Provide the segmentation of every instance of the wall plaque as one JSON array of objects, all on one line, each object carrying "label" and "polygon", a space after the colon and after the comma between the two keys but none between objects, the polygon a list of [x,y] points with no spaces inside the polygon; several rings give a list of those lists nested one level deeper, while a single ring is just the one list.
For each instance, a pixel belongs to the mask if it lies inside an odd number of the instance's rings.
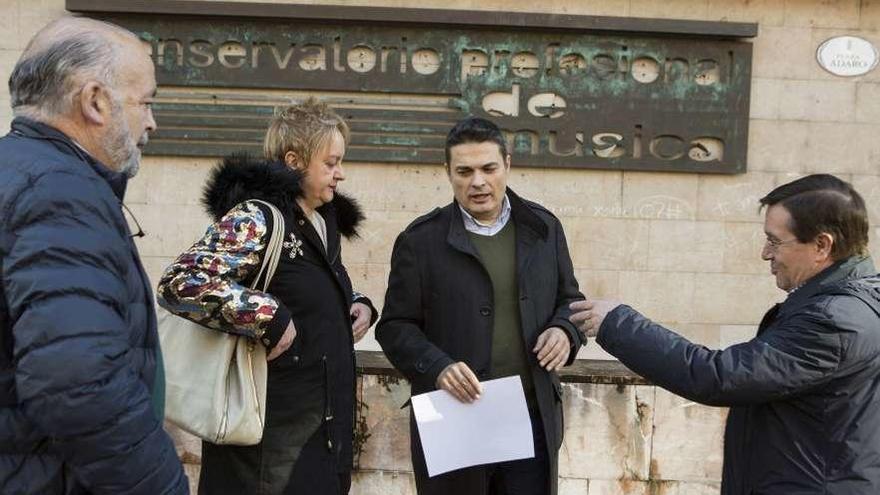
[{"label": "wall plaque", "polygon": [[878,51],[868,40],[853,36],[839,36],[827,40],[821,44],[817,50],[817,60],[821,67],[834,75],[843,76],[858,76],[866,74],[875,68],[878,62]]},{"label": "wall plaque", "polygon": [[155,109],[159,129],[147,149],[147,153],[213,156],[243,149],[258,150],[265,126],[275,107],[313,93],[327,99],[350,123],[353,133],[346,159],[360,161],[442,163],[444,135],[455,121],[469,114],[492,118],[504,129],[518,166],[732,173],[745,173],[752,44],[736,39],[756,34],[752,24],[414,9],[203,2],[137,2],[68,0],[68,8],[123,25],[140,35],[150,47],[161,89]]}]

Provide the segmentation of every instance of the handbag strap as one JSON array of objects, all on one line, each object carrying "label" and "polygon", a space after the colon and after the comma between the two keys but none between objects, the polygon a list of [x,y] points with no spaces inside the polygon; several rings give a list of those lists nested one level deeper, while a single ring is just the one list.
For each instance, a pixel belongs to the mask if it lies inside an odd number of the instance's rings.
[{"label": "handbag strap", "polygon": [[272,217],[272,229],[260,269],[251,286],[251,289],[257,289],[259,280],[263,278],[262,292],[266,292],[270,282],[277,268],[282,250],[283,238],[285,230],[285,223],[284,218],[279,209],[274,205],[265,201],[255,199],[250,200],[250,201],[262,204],[270,210]]}]

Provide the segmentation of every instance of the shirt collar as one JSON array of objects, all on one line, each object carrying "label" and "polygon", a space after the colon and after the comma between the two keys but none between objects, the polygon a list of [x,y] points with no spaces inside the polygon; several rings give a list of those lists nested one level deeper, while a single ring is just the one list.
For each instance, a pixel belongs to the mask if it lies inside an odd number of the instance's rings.
[{"label": "shirt collar", "polygon": [[502,208],[501,213],[494,223],[490,224],[484,224],[478,221],[459,204],[465,229],[469,232],[486,236],[491,236],[496,234],[504,228],[509,220],[511,215],[511,206],[507,194],[505,194],[502,203]]}]

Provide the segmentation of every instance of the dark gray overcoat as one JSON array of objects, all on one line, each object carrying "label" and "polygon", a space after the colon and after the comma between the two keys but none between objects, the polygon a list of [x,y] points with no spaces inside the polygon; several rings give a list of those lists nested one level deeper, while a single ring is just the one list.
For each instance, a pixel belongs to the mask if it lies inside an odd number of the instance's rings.
[{"label": "dark gray overcoat", "polygon": [[[453,362],[464,361],[482,381],[490,377],[493,318],[493,292],[491,280],[467,234],[458,204],[454,202],[418,218],[398,236],[392,254],[391,269],[383,314],[376,331],[376,337],[391,362],[411,382],[413,395],[435,390],[435,383],[440,371]],[[550,212],[538,204],[524,200],[508,189],[512,220],[516,228],[516,261],[522,336],[528,356],[549,453],[551,485],[547,493],[556,493],[557,453],[563,439],[562,391],[558,375],[542,369],[531,350],[541,332],[552,326],[560,327],[568,334],[571,350],[568,365],[584,342],[583,336],[569,320],[569,303],[584,298],[579,291],[561,224]],[[418,464],[422,454],[413,441],[414,466]],[[458,495],[466,495],[473,491],[459,486]]]}]

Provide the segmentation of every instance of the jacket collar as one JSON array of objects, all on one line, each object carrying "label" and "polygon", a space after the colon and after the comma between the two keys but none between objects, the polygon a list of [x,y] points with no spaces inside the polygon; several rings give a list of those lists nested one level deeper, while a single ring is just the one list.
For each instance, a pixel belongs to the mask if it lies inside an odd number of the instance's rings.
[{"label": "jacket collar", "polygon": [[24,117],[16,117],[13,121],[11,127],[11,134],[18,136],[33,139],[42,140],[51,144],[60,152],[70,156],[74,156],[91,167],[96,173],[106,181],[120,201],[124,198],[128,180],[126,175],[112,170],[100,162],[66,135],[57,129],[44,123]]},{"label": "jacket collar", "polygon": [[804,285],[792,292],[782,304],[781,311],[785,312],[801,306],[814,295],[823,293],[846,280],[861,278],[877,274],[872,259],[868,256],[853,256],[836,262],[807,281]]},{"label": "jacket collar", "polygon": [[[537,238],[546,239],[548,232],[548,226],[532,209],[524,200],[508,187],[506,192],[511,208],[511,218],[515,225],[517,242],[518,246],[529,247]],[[468,237],[459,203],[454,198],[451,207],[450,223],[447,236],[447,243],[458,250],[476,257],[478,256]],[[521,258],[519,253],[516,257]]]},{"label": "jacket collar", "polygon": [[[218,220],[237,204],[252,199],[259,199],[273,204],[284,212],[292,212],[306,221],[296,201],[302,192],[301,185],[302,174],[280,163],[258,159],[247,154],[234,154],[224,158],[211,172],[203,190],[202,202],[211,218]],[[344,236],[351,238],[358,236],[357,229],[365,217],[355,200],[337,192],[332,202],[321,206],[317,210],[326,220],[328,228],[328,248],[331,225]]]}]

